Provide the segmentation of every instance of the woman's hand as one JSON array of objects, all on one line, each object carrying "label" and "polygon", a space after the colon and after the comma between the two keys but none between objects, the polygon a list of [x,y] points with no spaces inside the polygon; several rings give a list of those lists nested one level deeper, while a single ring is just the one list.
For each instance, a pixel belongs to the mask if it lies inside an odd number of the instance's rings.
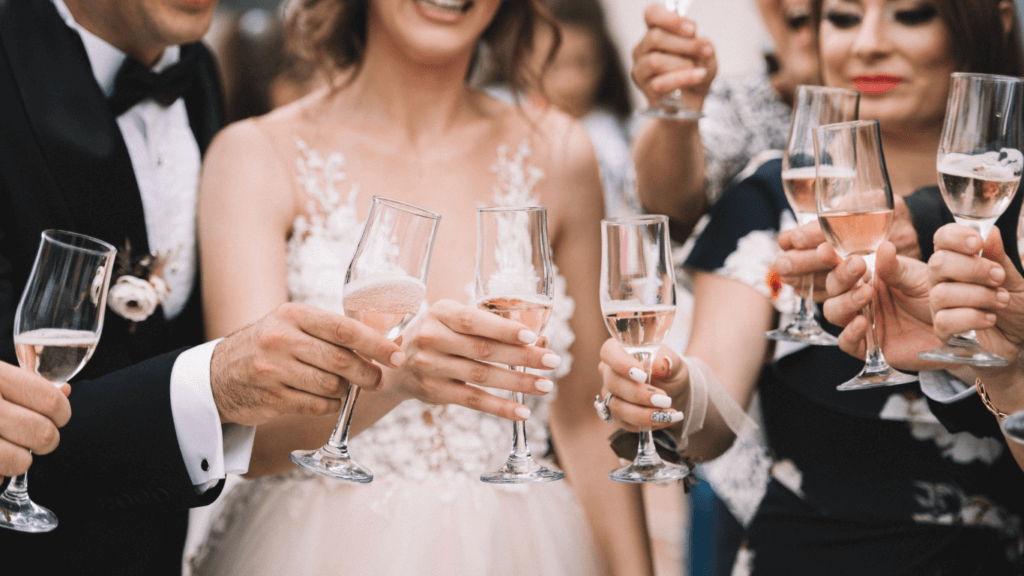
[{"label": "woman's hand", "polygon": [[818,222],[814,221],[794,229],[779,234],[778,243],[784,253],[777,258],[772,267],[780,277],[781,281],[792,286],[799,290],[803,287],[803,278],[813,274],[814,298],[816,302],[824,301],[827,297],[825,290],[826,277],[842,260],[827,242]]},{"label": "woman's hand", "polygon": [[404,398],[415,398],[430,404],[456,404],[512,420],[526,420],[531,413],[526,406],[496,396],[471,384],[531,394],[546,394],[553,389],[553,381],[543,377],[511,370],[508,366],[552,370],[560,365],[562,359],[551,351],[537,346],[538,336],[521,324],[475,308],[449,300],[441,300],[432,305],[422,318],[406,330],[402,338],[407,360],[403,366],[389,375],[394,392]]},{"label": "woman's hand", "polygon": [[694,110],[700,110],[709,91],[711,83],[717,73],[717,62],[713,45],[706,38],[696,37],[696,27],[693,21],[668,10],[662,3],[647,6],[644,14],[648,31],[634,49],[632,78],[652,106],[657,106],[662,97],[678,89],[682,91],[684,102]]},{"label": "woman's hand", "polygon": [[603,379],[602,399],[609,393],[613,395],[608,405],[611,414],[617,425],[632,432],[637,432],[641,426],[656,430],[681,422],[683,415],[678,409],[685,406],[688,401],[689,376],[686,364],[672,351],[665,347],[660,349],[653,363],[651,384],[647,384],[648,378],[639,361],[626,352],[620,343],[613,339],[608,339],[601,348],[601,360],[600,369]]},{"label": "woman's hand", "polygon": [[[937,231],[935,237],[935,252],[927,264],[932,287],[930,297],[935,335],[945,343],[951,335],[976,329],[979,342],[985,349],[1009,360],[1012,366],[1017,362],[1024,344],[1024,281],[1005,252],[999,230],[994,227],[987,240],[983,241],[979,233],[971,228],[956,224],[948,224]],[[981,257],[977,255],[980,248],[985,248]]]},{"label": "woman's hand", "polygon": [[939,364],[919,359],[917,353],[942,345],[932,330],[929,294],[928,266],[918,260],[897,256],[897,249],[892,243],[884,242],[876,253],[875,277],[873,283],[862,283],[868,272],[865,258],[854,255],[844,261],[827,276],[826,286],[829,297],[824,303],[823,311],[827,320],[835,325],[845,327],[838,339],[840,348],[848,354],[863,359],[866,354],[866,338],[870,325],[868,320],[862,313],[866,305],[875,297],[876,327],[883,355],[889,364],[899,369],[916,371],[941,368]]}]

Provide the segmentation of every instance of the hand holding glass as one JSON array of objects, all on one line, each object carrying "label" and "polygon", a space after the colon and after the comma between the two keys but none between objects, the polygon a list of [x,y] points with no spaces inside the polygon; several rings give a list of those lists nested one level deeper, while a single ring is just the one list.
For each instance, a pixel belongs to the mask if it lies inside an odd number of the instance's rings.
[{"label": "hand holding glass", "polygon": [[[864,257],[873,282],[876,250],[888,237],[893,218],[894,202],[883,155],[877,119],[819,126],[815,132],[815,157],[817,173],[817,214],[824,234],[837,253],[844,258],[857,254]],[[838,386],[838,390],[856,390],[915,382],[917,377],[892,369],[886,362],[877,338],[874,296],[864,309],[870,328],[867,334],[866,364],[861,372],[852,379]]]},{"label": "hand holding glass", "polygon": [[[656,106],[649,106],[637,111],[642,115],[661,119],[676,120],[698,120],[704,116],[701,112],[692,109],[682,100],[682,92],[679,88],[662,97]],[[663,0],[665,6],[668,10],[684,17],[686,13],[691,6],[694,0]]]},{"label": "hand holding glass", "polygon": [[[406,203],[374,196],[361,238],[347,272],[344,287],[344,303],[345,315],[361,322],[389,339],[396,338],[419,311],[424,300],[431,252],[440,219],[440,215]],[[372,472],[352,460],[348,448],[348,437],[353,409],[359,394],[360,387],[350,384],[339,420],[329,441],[318,450],[299,450],[291,452],[290,459],[303,468],[330,477],[358,483],[370,483],[373,478]]]},{"label": "hand holding glass", "polygon": [[[103,326],[107,292],[116,250],[109,244],[87,236],[56,230],[44,231],[34,265],[15,315],[14,342],[19,364],[59,386],[68,381],[84,367],[97,347]],[[0,499],[0,527],[25,532],[49,532],[57,527],[58,521],[55,514],[31,501],[27,492],[27,472],[12,479]]]}]

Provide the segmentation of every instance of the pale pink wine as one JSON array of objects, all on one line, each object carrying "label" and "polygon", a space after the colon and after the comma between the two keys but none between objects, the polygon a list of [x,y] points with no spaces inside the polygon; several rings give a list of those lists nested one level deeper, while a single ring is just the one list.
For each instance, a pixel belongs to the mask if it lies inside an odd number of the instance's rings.
[{"label": "pale pink wine", "polygon": [[632,354],[639,351],[645,351],[649,352],[658,349],[672,325],[676,312],[676,307],[672,305],[655,305],[657,306],[631,308],[605,313],[605,321],[609,331],[623,345],[627,352]]},{"label": "pale pink wine", "polygon": [[784,190],[788,201],[798,220],[801,225],[811,221],[817,212],[816,199],[816,167],[791,168],[783,171],[781,176]]},{"label": "pale pink wine", "polygon": [[493,297],[479,301],[477,305],[479,309],[493,313],[503,318],[515,321],[524,324],[527,328],[539,335],[546,325],[550,317],[552,309],[552,302],[546,299],[536,298]]},{"label": "pale pink wine", "polygon": [[96,349],[100,336],[94,332],[62,329],[39,329],[16,335],[14,339],[17,358],[21,366],[32,370],[40,376],[58,385],[66,382],[80,371]]},{"label": "pale pink wine", "polygon": [[1005,176],[980,167],[972,171],[952,170],[945,171],[942,165],[939,166],[940,184],[952,213],[957,217],[972,220],[984,221],[997,219],[1006,209],[1011,202],[1021,179]]},{"label": "pale pink wine", "polygon": [[358,281],[345,285],[344,304],[345,315],[362,323],[389,339],[395,338],[420,309],[425,296],[425,285],[415,278],[398,276],[364,281]]},{"label": "pale pink wine", "polygon": [[840,255],[844,257],[855,254],[863,255],[872,254],[876,251],[879,245],[887,239],[893,217],[893,210],[878,210],[865,212],[841,212],[819,213],[818,217],[823,231],[830,243]]}]

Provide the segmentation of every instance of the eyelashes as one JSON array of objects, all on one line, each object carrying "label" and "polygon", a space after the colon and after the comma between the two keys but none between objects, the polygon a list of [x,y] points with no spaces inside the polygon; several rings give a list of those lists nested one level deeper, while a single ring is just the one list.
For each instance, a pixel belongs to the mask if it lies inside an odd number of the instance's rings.
[{"label": "eyelashes", "polygon": [[[892,15],[894,21],[905,26],[915,26],[925,24],[930,22],[937,17],[938,11],[934,6],[926,5],[917,8],[897,11]],[[824,17],[830,24],[839,29],[848,29],[859,25],[863,19],[862,15],[855,13],[846,13],[834,10],[830,10],[825,13]]]},{"label": "eyelashes", "polygon": [[862,17],[856,14],[828,11],[825,15],[825,20],[826,20],[835,27],[841,29],[848,29],[860,24]]}]

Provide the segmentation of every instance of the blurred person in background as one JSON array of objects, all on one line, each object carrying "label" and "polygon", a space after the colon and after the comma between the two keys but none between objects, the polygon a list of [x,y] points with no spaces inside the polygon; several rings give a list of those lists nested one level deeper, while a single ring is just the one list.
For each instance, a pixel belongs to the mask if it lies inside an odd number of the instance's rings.
[{"label": "blurred person in background", "polygon": [[[816,288],[824,288],[825,274],[840,263],[814,223],[779,235],[779,243],[787,252],[776,260],[764,241],[778,232],[789,208],[781,189],[780,163],[772,160],[720,199],[686,264],[695,271],[695,323],[687,355],[704,361],[738,403],[744,405],[756,389],[760,398],[766,446],[747,445],[759,466],[733,469],[737,483],[761,481],[761,493],[745,502],[749,519],[736,568],[743,574],[947,574],[1020,574],[1024,542],[1020,523],[1024,504],[1019,487],[1024,480],[1001,434],[976,434],[942,426],[917,384],[840,393],[834,387],[857,373],[864,364],[834,347],[811,346],[793,352],[765,366],[770,347],[763,334],[772,324],[771,267],[791,283],[800,275],[817,271]],[[894,194],[935,193],[935,161],[952,71],[1021,74],[1021,51],[1010,2],[993,0],[888,1],[884,0],[817,0],[811,4],[812,29],[817,31],[824,82],[830,86],[862,89],[861,118],[879,118]],[[650,425],[653,392],[668,394],[682,411],[690,401],[691,367],[669,350],[655,374],[654,391],[638,388],[627,375],[638,364],[611,340],[602,349],[606,387],[614,394],[609,407],[624,426]],[[709,410],[708,420],[680,454],[698,461],[716,457],[732,442],[733,434],[723,426],[720,412]],[[917,233],[917,254],[931,253],[931,235]],[[884,87],[871,84],[881,74],[900,79]],[[928,210],[911,204],[911,217],[916,224]],[[1020,206],[1019,196],[1002,221],[1015,219]],[[858,270],[848,270],[854,280],[864,273],[863,260]]]}]

